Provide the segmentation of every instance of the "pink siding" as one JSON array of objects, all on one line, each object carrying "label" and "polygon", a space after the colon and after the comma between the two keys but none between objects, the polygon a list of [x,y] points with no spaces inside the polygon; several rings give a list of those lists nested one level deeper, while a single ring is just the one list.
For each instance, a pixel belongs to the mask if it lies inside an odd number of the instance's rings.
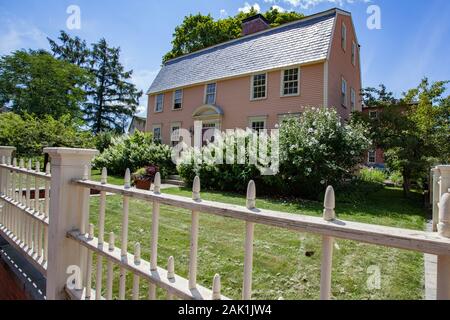
[{"label": "pink siding", "polygon": [[[287,113],[297,113],[309,106],[323,106],[323,84],[324,73],[323,62],[300,67],[300,95],[293,97],[280,97],[281,75],[281,70],[268,72],[268,78],[267,98],[263,100],[250,101],[250,76],[246,76],[217,82],[217,88],[216,105],[220,106],[224,112],[221,125],[221,129],[247,128],[250,116],[267,116],[267,128],[273,128],[278,121],[278,116]],[[164,106],[164,111],[160,113],[154,113],[155,95],[149,96],[148,104],[149,108],[147,126],[147,130],[151,132],[153,124],[162,124],[163,143],[169,143],[171,123],[182,122],[182,127],[188,129],[193,127],[194,121],[192,115],[195,109],[203,105],[205,85],[199,85],[183,89],[183,109],[176,111],[172,110],[172,91],[165,93]]]},{"label": "pink siding", "polygon": [[[354,41],[358,45],[351,17],[340,14],[338,14],[335,28],[334,37],[332,41],[331,52],[328,64],[329,68],[328,103],[329,106],[336,107],[341,116],[345,119],[348,119],[351,112],[350,101],[350,88],[354,88],[356,93],[356,102],[357,110],[361,112],[361,103],[360,92],[361,88],[360,67],[360,60],[359,49],[357,50],[356,59],[356,65],[354,66],[351,61],[352,43]],[[347,83],[348,104],[346,108],[342,107],[341,100],[341,80],[343,76]],[[343,50],[341,46],[341,29],[342,23],[345,23],[347,30],[347,42],[346,51]]]}]

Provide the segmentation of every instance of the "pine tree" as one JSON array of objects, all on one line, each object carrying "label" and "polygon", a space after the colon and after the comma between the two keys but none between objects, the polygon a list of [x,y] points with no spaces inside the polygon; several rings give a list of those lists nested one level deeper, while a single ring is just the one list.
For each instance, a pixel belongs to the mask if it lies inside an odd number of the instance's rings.
[{"label": "pine tree", "polygon": [[109,47],[105,39],[102,39],[97,43],[92,44],[92,48],[88,48],[85,41],[78,38],[79,37],[72,38],[62,30],[59,38],[61,45],[52,40],[48,39],[54,55],[57,58],[85,68],[94,79],[93,83],[85,87],[85,89],[88,100],[83,106],[82,110],[84,115],[85,120],[95,134],[100,132],[113,130],[123,133],[125,129],[123,120],[135,114],[142,92],[138,90],[134,84],[130,82],[133,71],[126,71],[120,61],[120,48]]}]

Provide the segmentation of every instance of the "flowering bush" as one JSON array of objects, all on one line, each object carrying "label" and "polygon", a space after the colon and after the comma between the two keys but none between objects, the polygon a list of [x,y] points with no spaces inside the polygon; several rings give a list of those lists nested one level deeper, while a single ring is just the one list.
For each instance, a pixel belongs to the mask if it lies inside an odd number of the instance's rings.
[{"label": "flowering bush", "polygon": [[153,142],[152,135],[148,133],[142,133],[137,130],[134,134],[117,137],[112,138],[111,146],[105,150],[102,154],[95,158],[93,163],[96,168],[101,168],[106,167],[108,171],[114,174],[123,174],[128,167],[132,172],[147,165],[153,164],[158,166],[162,179],[175,171],[175,166],[171,159],[171,148],[166,145],[156,144]]},{"label": "flowering bush", "polygon": [[294,119],[287,119],[280,128],[280,161],[281,165],[279,178],[281,187],[291,189],[291,194],[297,194],[311,197],[316,195],[328,185],[335,185],[352,176],[355,166],[361,162],[363,152],[371,146],[367,128],[359,123],[342,124],[339,116],[335,110],[314,108],[305,112],[300,120]]},{"label": "flowering bush", "polygon": [[[301,119],[288,119],[281,125],[279,133],[279,169],[276,175],[261,175],[261,167],[269,165],[263,161],[251,165],[249,160],[256,153],[255,149],[249,148],[249,138],[248,133],[224,134],[224,142],[219,149],[211,145],[203,147],[201,151],[196,153],[193,149],[188,149],[183,155],[184,161],[177,166],[180,175],[189,186],[196,174],[202,178],[202,187],[219,190],[244,191],[249,180],[253,179],[257,184],[259,193],[265,193],[302,196],[309,198],[317,198],[327,185],[331,184],[336,185],[351,177],[354,169],[362,161],[362,155],[370,146],[367,129],[361,124],[355,123],[343,125],[336,111],[327,109],[311,109],[303,113]],[[240,134],[245,134],[245,164],[225,164],[217,164],[212,161],[208,161],[209,157],[214,159],[216,152],[227,154],[227,150],[232,149],[231,154],[237,155],[236,137]],[[262,147],[258,143],[256,151]],[[269,144],[268,150],[270,155],[271,149]],[[199,163],[200,157],[204,162]]]}]

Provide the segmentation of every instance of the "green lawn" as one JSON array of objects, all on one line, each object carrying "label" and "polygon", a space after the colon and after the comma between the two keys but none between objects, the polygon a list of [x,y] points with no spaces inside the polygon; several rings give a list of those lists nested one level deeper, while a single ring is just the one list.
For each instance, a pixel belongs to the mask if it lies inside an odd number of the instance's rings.
[{"label": "green lawn", "polygon": [[[332,293],[334,299],[421,299],[423,295],[423,255],[418,253],[357,243],[352,241],[337,240],[337,246],[334,252]],[[277,299],[281,296],[285,299],[317,299],[319,295],[321,242],[318,236],[287,231],[271,227],[256,225],[255,232],[253,291],[253,299]],[[210,287],[214,273],[220,273],[222,282],[222,294],[237,300],[241,295],[243,268],[244,222],[205,214],[201,214],[200,219],[198,280],[203,286]],[[421,207],[419,194],[412,199],[403,199],[401,190],[386,188],[368,195],[363,202],[357,204],[337,203],[336,212],[340,219],[422,230],[425,222],[425,215]],[[187,278],[188,270],[190,211],[161,205],[159,251],[158,264],[165,268],[169,256],[174,256],[176,273]],[[130,204],[129,239],[129,251],[133,251],[135,241],[141,242],[143,258],[148,260],[150,255],[149,249],[151,224],[151,204],[131,199]],[[322,203],[307,201],[288,201],[258,198],[256,207],[268,209],[315,216],[322,216]],[[115,231],[117,241],[115,246],[120,246],[120,240],[122,209],[122,200],[120,196],[107,196],[106,232]],[[245,205],[245,196],[227,193],[202,192],[202,199]],[[369,276],[368,266],[378,266],[381,272],[381,290],[369,290],[366,284]],[[98,197],[93,197],[91,203],[91,221],[97,227],[98,209]],[[162,192],[190,197],[192,193],[186,188],[171,188]],[[128,285],[127,298],[131,296],[132,278],[129,274],[127,280]],[[147,284],[141,284],[141,298],[146,299]],[[122,184],[123,179],[110,177],[108,182]],[[116,273],[114,288],[116,295],[118,290],[118,269]],[[98,172],[94,172],[93,179],[99,180]]]}]

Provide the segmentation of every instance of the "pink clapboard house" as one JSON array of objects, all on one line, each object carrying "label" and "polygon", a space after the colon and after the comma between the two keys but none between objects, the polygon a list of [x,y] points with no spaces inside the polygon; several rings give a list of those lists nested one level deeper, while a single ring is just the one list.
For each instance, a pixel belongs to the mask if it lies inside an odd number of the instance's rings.
[{"label": "pink clapboard house", "polygon": [[361,87],[360,56],[360,49],[352,19],[351,13],[338,9],[333,9],[306,17],[298,21],[271,28],[262,15],[256,15],[243,21],[243,33],[242,37],[167,61],[163,66],[148,91],[148,110],[146,130],[154,134],[154,138],[166,144],[171,144],[171,132],[182,127],[193,133],[194,121],[202,120],[204,129],[215,128],[222,130],[239,128],[271,129],[288,117],[300,117],[305,108],[318,107],[336,108],[344,121],[348,120],[352,111],[361,111],[360,91]]}]

